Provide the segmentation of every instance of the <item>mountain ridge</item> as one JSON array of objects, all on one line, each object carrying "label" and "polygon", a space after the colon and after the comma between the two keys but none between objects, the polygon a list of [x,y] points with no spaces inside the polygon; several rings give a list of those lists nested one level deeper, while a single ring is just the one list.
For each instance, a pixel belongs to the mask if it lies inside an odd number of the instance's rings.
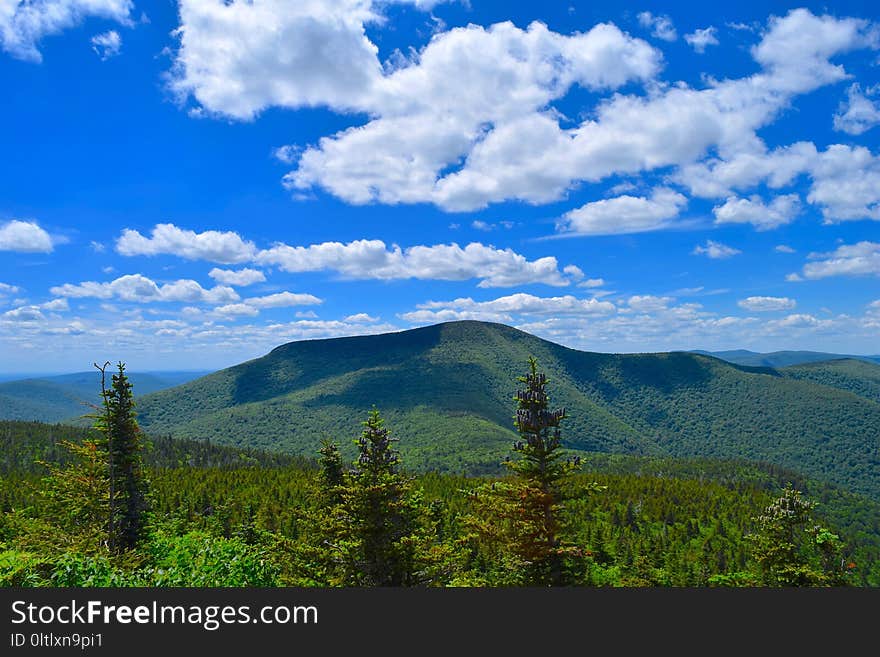
[{"label": "mountain ridge", "polygon": [[880,427],[880,403],[843,386],[827,385],[771,368],[735,365],[712,356],[683,352],[644,354],[603,354],[573,350],[502,324],[461,321],[378,335],[298,341],[280,345],[263,356],[169,389],[143,396],[138,403],[142,425],[150,431],[229,444],[313,455],[322,437],[336,439],[347,454],[369,408],[377,406],[398,439],[406,462],[423,469],[477,472],[495,471],[514,437],[512,395],[532,355],[551,380],[552,403],[569,408],[562,435],[569,448],[587,451],[662,456],[700,456],[771,461],[880,497],[880,460],[877,456]]},{"label": "mountain ridge", "polygon": [[691,352],[715,357],[725,361],[740,365],[779,368],[816,362],[825,362],[839,360],[858,360],[876,364],[880,364],[880,355],[858,355],[798,350],[786,350],[770,352],[757,352],[741,349],[720,351],[691,350]]},{"label": "mountain ridge", "polygon": [[[96,370],[65,374],[0,381],[0,420],[13,420],[58,422],[91,412],[90,404],[100,404],[100,375]],[[203,371],[180,371],[163,372],[137,371],[128,373],[138,396],[177,385],[207,373]]]}]

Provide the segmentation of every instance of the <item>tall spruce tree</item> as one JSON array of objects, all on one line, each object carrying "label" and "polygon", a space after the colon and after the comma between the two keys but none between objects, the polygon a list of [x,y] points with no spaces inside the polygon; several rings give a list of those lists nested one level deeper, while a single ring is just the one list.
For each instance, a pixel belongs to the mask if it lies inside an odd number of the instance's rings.
[{"label": "tall spruce tree", "polygon": [[319,451],[319,470],[311,509],[304,511],[301,519],[302,537],[294,546],[292,556],[295,583],[302,585],[357,586],[410,586],[428,584],[436,580],[444,553],[435,543],[436,527],[426,515],[420,492],[413,490],[411,478],[399,471],[399,455],[378,411],[374,409],[369,414],[360,437],[354,441],[358,448],[358,457],[351,470],[344,469],[338,448],[333,442],[323,441]]},{"label": "tall spruce tree", "polygon": [[[517,475],[514,480],[501,481],[480,487],[472,494],[475,510],[466,521],[482,555],[473,562],[475,569],[489,574],[483,583],[495,585],[557,586],[578,583],[582,578],[583,550],[563,540],[563,505],[566,479],[580,466],[580,457],[568,457],[562,448],[560,424],[565,417],[564,409],[550,410],[547,375],[539,371],[536,359],[530,357],[528,373],[516,379],[525,386],[518,390],[514,398],[517,404],[515,426],[521,436],[512,446],[517,458],[505,460],[505,465]],[[587,486],[587,492],[601,487]]]},{"label": "tall spruce tree", "polygon": [[142,461],[143,441],[141,431],[137,423],[131,384],[125,372],[125,365],[121,361],[117,365],[117,373],[112,375],[110,387],[106,386],[106,375],[109,362],[105,362],[103,366],[95,365],[101,374],[102,410],[95,417],[95,425],[102,435],[102,446],[107,452],[109,481],[108,544],[112,552],[121,552],[134,548],[142,538],[146,521],[148,485]]},{"label": "tall spruce tree", "polygon": [[378,410],[373,409],[365,422],[361,436],[355,441],[359,454],[354,470],[348,475],[348,485],[342,488],[342,515],[350,530],[345,538],[346,564],[345,584],[361,586],[411,586],[422,582],[418,567],[419,499],[412,491],[411,478],[398,471],[399,453],[392,448],[397,439],[391,437]]},{"label": "tall spruce tree", "polygon": [[565,583],[563,568],[566,551],[560,537],[560,507],[562,500],[561,484],[569,474],[580,465],[580,457],[567,458],[561,446],[560,424],[565,417],[565,409],[550,410],[546,375],[538,370],[536,358],[530,357],[529,372],[517,380],[525,386],[517,391],[515,398],[517,405],[515,425],[521,437],[512,447],[521,457],[507,462],[508,467],[518,475],[526,486],[522,498],[523,516],[529,527],[525,540],[520,545],[521,555],[530,565],[530,583],[559,586]]}]

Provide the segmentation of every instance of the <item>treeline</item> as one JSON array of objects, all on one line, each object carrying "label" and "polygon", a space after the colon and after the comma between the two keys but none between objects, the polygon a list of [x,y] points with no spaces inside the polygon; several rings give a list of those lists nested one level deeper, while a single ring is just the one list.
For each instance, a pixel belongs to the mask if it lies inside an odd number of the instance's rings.
[{"label": "treeline", "polygon": [[[151,468],[171,468],[180,467],[234,469],[246,467],[276,468],[295,465],[303,468],[314,467],[313,459],[275,452],[213,444],[209,441],[173,438],[160,435],[152,435],[144,438],[143,453],[144,464]],[[73,459],[71,452],[62,445],[61,441],[81,443],[85,440],[94,440],[100,438],[98,429],[27,421],[0,420],[0,474],[27,473],[42,473],[46,469],[39,463],[48,462],[64,465],[70,464]]]},{"label": "treeline", "polygon": [[[580,585],[614,586],[810,585],[879,584],[875,573],[818,520],[814,507],[795,486],[780,487],[774,473],[743,463],[733,468],[710,461],[683,466],[674,459],[643,460],[604,456],[582,459],[561,449],[561,428],[567,415],[550,407],[546,379],[533,361],[517,392],[516,427],[521,437],[512,446],[507,477],[480,478],[431,474],[411,476],[402,467],[393,436],[376,410],[366,418],[353,465],[343,460],[336,444],[324,442],[318,465],[209,460],[196,443],[167,448],[167,457],[154,463],[142,469],[132,490],[144,490],[143,505],[129,504],[111,492],[109,472],[126,460],[114,459],[112,427],[126,427],[131,436],[138,436],[137,425],[113,420],[121,405],[105,404],[94,431],[66,444],[43,478],[25,468],[8,467],[0,485],[0,581],[3,585],[94,586],[156,585],[217,586],[313,585],[318,586],[451,586]],[[133,513],[129,543],[114,538],[126,513]],[[113,381],[120,397],[129,389],[122,366]],[[217,459],[227,452],[203,445]],[[123,421],[135,417],[126,401]]]}]

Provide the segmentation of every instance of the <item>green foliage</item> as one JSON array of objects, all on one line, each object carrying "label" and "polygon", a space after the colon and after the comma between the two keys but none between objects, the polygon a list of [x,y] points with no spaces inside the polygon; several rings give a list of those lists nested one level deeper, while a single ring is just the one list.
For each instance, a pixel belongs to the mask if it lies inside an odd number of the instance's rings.
[{"label": "green foliage", "polygon": [[356,441],[359,453],[354,470],[342,478],[338,466],[338,453],[329,448],[324,450],[321,483],[331,486],[326,511],[328,517],[324,540],[336,564],[336,573],[331,576],[331,582],[351,586],[409,586],[427,583],[430,578],[426,570],[424,551],[427,537],[420,522],[422,498],[412,491],[411,478],[398,471],[399,454],[391,447],[396,440],[390,436],[378,411],[373,409],[365,422],[361,436]]},{"label": "green foliage", "polygon": [[108,544],[107,527],[110,505],[110,481],[107,468],[108,456],[106,450],[97,442],[86,440],[82,445],[65,441],[60,444],[77,460],[63,467],[46,462],[49,473],[43,480],[40,489],[44,510],[43,517],[51,524],[33,523],[30,527],[30,542],[52,553],[75,551],[91,554],[103,552]]},{"label": "green foliage", "polygon": [[146,552],[139,562],[119,562],[106,555],[92,555],[75,552],[65,553],[47,562],[26,553],[10,552],[0,553],[0,585],[11,586],[95,587],[160,586],[212,587],[275,586],[279,584],[278,567],[273,564],[267,551],[248,545],[240,539],[214,536],[206,532],[191,531],[181,535],[158,533],[149,538]]},{"label": "green foliage", "polygon": [[258,546],[249,545],[239,537],[217,537],[206,532],[192,531],[181,535],[160,532],[153,536],[148,545],[149,566],[142,570],[144,579],[152,586],[216,587],[268,586],[278,586],[278,567],[272,563],[268,551]]},{"label": "green foliage", "polygon": [[[61,444],[67,441],[79,444],[86,440],[98,441],[102,435],[96,429],[34,422],[0,420],[0,473],[22,472],[39,473],[45,471],[39,462],[50,462],[60,466],[73,462],[75,457]],[[295,465],[306,469],[312,462],[306,458],[262,451],[250,448],[237,448],[214,444],[209,441],[173,439],[168,436],[150,435],[143,445],[143,458],[146,466],[154,468],[171,468],[180,467],[234,469],[245,467],[259,467],[274,468]]]},{"label": "green foliage", "polygon": [[[289,433],[299,445],[313,444],[312,423],[323,416],[348,427],[348,412],[383,394],[393,395],[399,404],[390,415],[416,443],[400,453],[377,410],[370,411],[352,450],[323,439],[317,463],[254,450],[159,438],[149,451],[135,417],[131,386],[120,363],[93,431],[19,423],[0,423],[0,521],[0,584],[8,586],[408,586],[415,585],[766,586],[880,584],[880,502],[828,482],[840,480],[867,491],[874,490],[874,402],[833,385],[796,380],[778,372],[732,367],[710,358],[688,354],[609,356],[569,351],[506,327],[466,322],[380,337],[388,359],[377,363],[371,338],[324,341],[321,350],[295,342],[269,354],[273,370],[245,364],[191,388],[194,400],[217,383],[240,407],[216,406],[212,422],[242,411],[241,428],[255,418],[257,443],[278,446],[264,434],[286,412]],[[503,426],[510,414],[498,410],[499,383],[508,372],[503,357],[533,348],[554,374],[554,396],[577,412],[550,411],[547,379],[534,358],[517,394],[516,434]],[[448,471],[497,474],[489,462],[499,440],[516,439],[508,476],[471,478]],[[414,476],[400,470],[407,453],[437,469]],[[827,435],[831,402],[843,404],[835,419],[853,423]],[[823,466],[805,477],[770,461],[785,464],[790,461]],[[563,445],[649,453],[651,457],[563,449]],[[146,513],[147,473],[150,481],[151,516]],[[793,405],[781,421],[776,406]],[[289,411],[303,412],[290,427]],[[354,451],[354,469],[342,467]],[[776,500],[781,482],[792,482]]]},{"label": "green foliage", "polygon": [[89,555],[72,552],[61,555],[52,562],[52,569],[48,585],[56,587],[115,587],[144,585],[141,579],[135,574],[116,567],[107,555]]},{"label": "green foliage", "polygon": [[850,392],[880,404],[880,363],[875,363],[852,359],[841,359],[832,361],[807,364],[785,368],[780,372],[787,378],[809,381],[825,386],[831,387]]},{"label": "green foliage", "polygon": [[18,550],[0,550],[0,587],[32,587],[49,585],[41,571],[46,571],[48,566],[45,557],[39,555]]},{"label": "green foliage", "polygon": [[843,546],[838,536],[827,529],[814,524],[813,516],[814,502],[803,499],[801,492],[786,484],[780,497],[774,500],[755,520],[757,527],[756,532],[746,537],[753,545],[753,557],[759,566],[760,582],[767,586],[807,586],[840,585],[845,584],[845,566],[841,557]]},{"label": "green foliage", "polygon": [[[515,425],[522,439],[513,444],[513,450],[520,458],[504,462],[518,477],[515,481],[492,482],[473,491],[474,512],[465,521],[471,531],[469,539],[474,546],[467,550],[468,558],[477,563],[477,582],[489,584],[561,585],[577,583],[583,579],[585,549],[563,539],[564,485],[580,464],[580,456],[566,458],[561,448],[560,422],[565,418],[565,410],[550,411],[546,374],[537,371],[537,359],[529,358],[529,373],[517,379],[526,387],[517,391],[514,399],[517,403]],[[580,493],[594,492],[599,487],[592,487]]]},{"label": "green foliage", "polygon": [[[640,457],[600,454],[584,456],[581,469],[566,486],[563,539],[585,551],[578,583],[593,586],[673,586],[744,585],[757,583],[757,565],[751,557],[753,545],[744,537],[756,531],[754,519],[769,505],[791,473],[753,463]],[[152,469],[150,474],[154,516],[165,520],[135,552],[138,558],[124,563],[106,556],[131,584],[136,573],[152,565],[146,555],[164,553],[149,546],[157,535],[182,536],[191,533],[225,539],[263,557],[283,585],[325,586],[331,584],[298,551],[321,543],[306,525],[306,516],[314,511],[319,522],[328,519],[316,511],[321,489],[318,470],[298,467],[185,467]],[[425,473],[412,480],[413,491],[421,497],[422,522],[429,523],[426,546],[433,585],[500,586],[524,583],[488,552],[468,553],[462,541],[470,531],[467,521],[474,509],[468,491],[481,482],[500,484],[511,479],[475,479],[459,475]],[[879,562],[880,505],[870,499],[794,477],[820,503],[814,511],[817,521],[846,542],[845,559],[854,563],[852,583],[880,586]],[[22,522],[48,522],[38,494],[40,479],[24,471],[0,477],[0,527],[0,553],[13,552],[17,582],[26,577],[32,585],[50,585],[55,556],[20,545]],[[597,484],[605,488],[601,494],[590,493]],[[143,585],[151,581],[144,575],[136,575]]]},{"label": "green foliage", "polygon": [[339,489],[345,484],[345,474],[340,454],[337,445],[331,441],[327,440],[322,442],[322,445],[319,451],[320,481],[322,489],[327,492],[329,498],[329,502],[333,503],[338,501]]},{"label": "green foliage", "polygon": [[30,501],[34,507],[15,510],[11,509],[4,519],[5,532],[16,535],[19,548],[25,551],[54,556],[72,551],[85,554],[103,553],[107,547],[107,521],[109,514],[109,482],[106,451],[95,441],[86,440],[80,444],[62,440],[59,446],[67,451],[71,461],[62,466],[49,462],[40,462],[48,471],[47,475],[28,487],[33,492]]}]

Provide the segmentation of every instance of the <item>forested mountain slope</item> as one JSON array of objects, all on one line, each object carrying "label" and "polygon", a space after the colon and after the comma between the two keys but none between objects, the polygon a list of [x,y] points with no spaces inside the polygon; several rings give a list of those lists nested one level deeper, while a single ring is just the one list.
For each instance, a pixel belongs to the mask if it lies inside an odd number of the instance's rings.
[{"label": "forested mountain slope", "polygon": [[831,361],[806,364],[783,368],[780,372],[785,376],[789,378],[808,381],[848,391],[866,398],[872,401],[880,403],[880,365],[853,359],[840,359]]},{"label": "forested mountain slope", "polygon": [[652,455],[730,457],[772,462],[880,498],[880,403],[850,391],[784,375],[775,369],[742,367],[711,357],[687,352],[617,355],[575,351],[501,324],[464,321],[381,335],[294,342],[278,347],[265,356],[139,399],[140,424],[151,432],[313,456],[322,437],[333,437],[347,450],[371,406],[379,407],[400,443],[405,461],[415,468],[460,472],[494,471],[514,436],[512,394],[532,355],[551,379],[553,403],[568,409],[563,432],[567,446],[581,450]]}]

